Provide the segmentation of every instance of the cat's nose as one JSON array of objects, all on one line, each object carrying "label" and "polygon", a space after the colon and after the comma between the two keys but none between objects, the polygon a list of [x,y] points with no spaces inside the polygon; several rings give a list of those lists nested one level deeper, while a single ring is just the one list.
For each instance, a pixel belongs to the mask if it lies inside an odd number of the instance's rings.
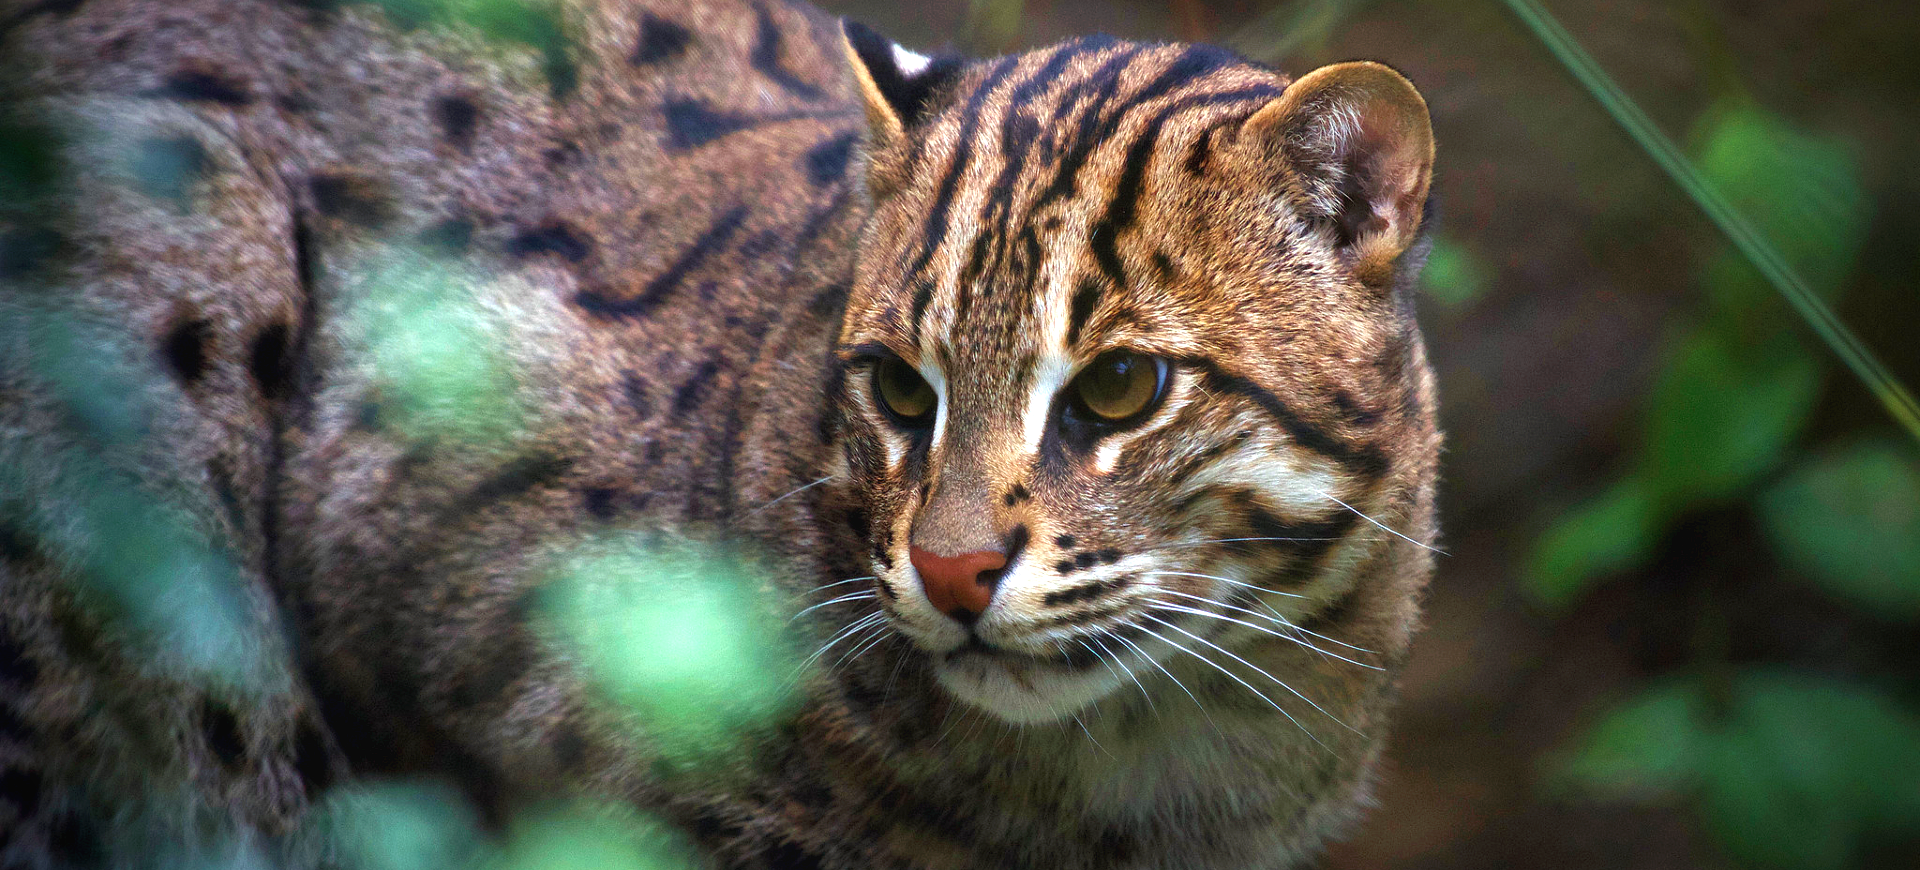
[{"label": "cat's nose", "polygon": [[987,608],[1008,560],[1006,554],[997,551],[983,550],[951,556],[940,556],[917,547],[910,547],[910,561],[920,577],[927,597],[936,609],[965,625],[972,625]]}]

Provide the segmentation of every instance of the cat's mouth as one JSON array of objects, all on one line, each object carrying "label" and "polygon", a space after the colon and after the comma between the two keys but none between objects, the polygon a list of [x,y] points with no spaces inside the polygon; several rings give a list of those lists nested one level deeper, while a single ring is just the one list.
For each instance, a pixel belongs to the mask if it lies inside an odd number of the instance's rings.
[{"label": "cat's mouth", "polygon": [[1091,650],[1078,651],[1068,650],[1049,655],[1041,655],[991,644],[975,634],[969,633],[967,640],[963,645],[945,653],[942,657],[943,662],[949,664],[966,657],[975,656],[1015,664],[1039,665],[1061,667],[1078,670],[1094,667],[1101,661]]},{"label": "cat's mouth", "polygon": [[1101,667],[1099,658],[1089,653],[1062,652],[1041,654],[994,645],[970,633],[966,643],[935,657],[937,680],[947,692],[961,700],[1015,724],[1033,724],[1067,720],[1080,709],[1099,700],[1118,686],[1110,669]]}]

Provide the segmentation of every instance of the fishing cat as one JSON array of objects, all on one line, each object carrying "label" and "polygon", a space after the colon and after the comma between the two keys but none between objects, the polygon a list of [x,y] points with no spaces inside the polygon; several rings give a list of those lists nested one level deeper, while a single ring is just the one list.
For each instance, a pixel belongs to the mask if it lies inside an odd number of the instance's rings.
[{"label": "fishing cat", "polygon": [[[0,213],[0,573],[1,857],[26,866],[139,862],[142,844],[219,829],[290,865],[325,853],[296,846],[314,806],[347,778],[446,778],[497,828],[548,795],[585,794],[647,808],[727,867],[1276,867],[1293,865],[1354,819],[1365,798],[1430,567],[1436,451],[1434,384],[1412,313],[1434,145],[1424,103],[1402,76],[1372,62],[1328,66],[1295,79],[1212,48],[1089,38],[989,61],[925,57],[803,5],[760,0],[459,3],[299,0],[8,0],[0,14],[8,203]],[[612,708],[543,616],[556,558],[633,540],[643,552],[750,551],[767,580],[742,587],[823,652],[778,720],[694,777],[675,773],[650,725]],[[219,631],[195,633],[180,614],[217,614]]]}]

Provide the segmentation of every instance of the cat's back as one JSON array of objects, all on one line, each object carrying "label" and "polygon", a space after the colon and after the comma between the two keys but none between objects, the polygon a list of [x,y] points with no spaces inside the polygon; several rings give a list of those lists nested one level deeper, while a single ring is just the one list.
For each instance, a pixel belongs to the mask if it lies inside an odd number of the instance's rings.
[{"label": "cat's back", "polygon": [[[183,819],[232,819],[270,833],[290,826],[354,757],[362,769],[427,764],[442,738],[405,725],[424,711],[492,729],[529,641],[497,603],[520,592],[487,587],[491,572],[593,523],[654,511],[696,521],[729,511],[744,384],[796,321],[819,332],[837,312],[861,195],[854,150],[861,121],[829,17],[801,5],[772,2],[328,2],[324,0],[0,0],[0,475],[0,772],[11,790],[0,806],[0,863],[74,839],[71,822],[124,812],[113,795],[161,787],[187,790],[168,810]],[[431,634],[440,621],[489,638],[498,661],[425,653],[419,663],[359,657],[373,638]],[[537,780],[565,760],[519,748],[505,765]],[[367,726],[336,738],[323,726],[315,696]],[[213,636],[180,607],[222,615]],[[312,693],[301,674],[328,675]]]}]

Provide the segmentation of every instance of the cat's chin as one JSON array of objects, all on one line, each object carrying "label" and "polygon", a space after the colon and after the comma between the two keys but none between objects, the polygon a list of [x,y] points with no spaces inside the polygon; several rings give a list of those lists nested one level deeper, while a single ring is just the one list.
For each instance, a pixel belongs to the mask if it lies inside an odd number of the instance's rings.
[{"label": "cat's chin", "polygon": [[1117,677],[1105,669],[1084,670],[1066,664],[1025,657],[1013,657],[964,652],[937,658],[934,669],[939,685],[951,696],[1011,723],[1026,725],[1068,721],[1072,716],[1114,691],[1120,685]]}]

